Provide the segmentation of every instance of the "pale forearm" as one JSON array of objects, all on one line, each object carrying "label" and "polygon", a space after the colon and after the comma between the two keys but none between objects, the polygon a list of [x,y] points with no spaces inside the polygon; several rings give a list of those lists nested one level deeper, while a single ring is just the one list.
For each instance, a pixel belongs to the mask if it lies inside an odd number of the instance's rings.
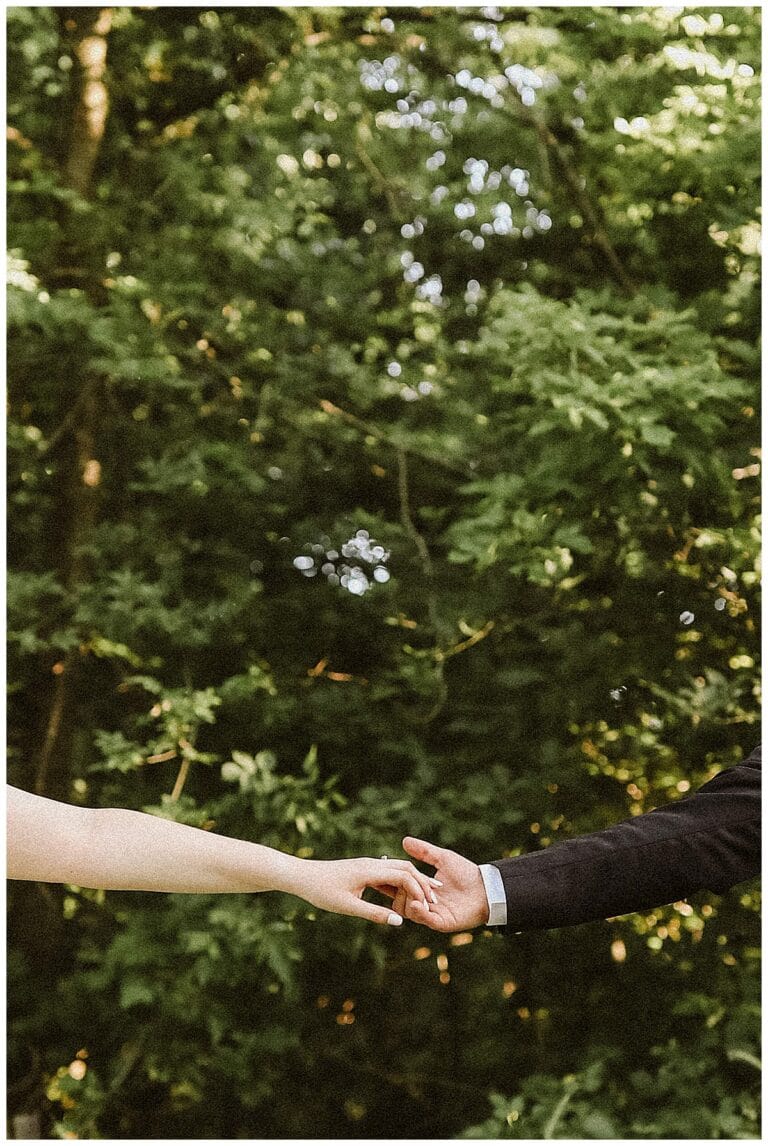
[{"label": "pale forearm", "polygon": [[368,887],[390,899],[400,892],[425,906],[436,901],[432,880],[403,860],[362,858],[327,861],[305,860],[257,844],[218,835],[139,812],[116,809],[84,809],[50,800],[8,787],[8,877],[15,879],[62,883],[98,889],[190,893],[256,892],[276,890],[299,896],[317,907],[393,926],[402,922],[401,915],[384,906],[366,901],[363,894]]},{"label": "pale forearm", "polygon": [[300,860],[261,845],[219,835],[127,809],[91,810],[91,855],[85,859],[80,885],[115,889],[127,889],[172,892],[257,892],[275,890],[292,890]]},{"label": "pale forearm", "polygon": [[267,847],[214,834],[143,813],[119,809],[82,809],[9,789],[8,874],[10,878],[69,883],[77,886],[121,890],[140,890],[174,892],[238,892],[280,890],[300,894],[301,872],[305,862]]}]

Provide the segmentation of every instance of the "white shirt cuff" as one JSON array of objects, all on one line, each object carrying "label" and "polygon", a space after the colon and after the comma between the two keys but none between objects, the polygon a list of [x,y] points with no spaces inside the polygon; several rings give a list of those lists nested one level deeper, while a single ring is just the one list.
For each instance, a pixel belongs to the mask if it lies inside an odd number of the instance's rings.
[{"label": "white shirt cuff", "polygon": [[493,926],[502,926],[507,924],[507,902],[500,870],[492,864],[480,864],[479,868],[484,884],[489,906],[489,917],[486,925]]}]

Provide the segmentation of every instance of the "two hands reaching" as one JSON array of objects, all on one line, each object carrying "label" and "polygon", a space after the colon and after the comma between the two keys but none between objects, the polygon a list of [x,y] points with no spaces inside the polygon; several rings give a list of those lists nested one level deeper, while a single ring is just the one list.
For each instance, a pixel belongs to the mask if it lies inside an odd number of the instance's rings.
[{"label": "two hands reaching", "polygon": [[[411,862],[388,859],[355,859],[336,861],[316,861],[314,873],[304,870],[301,895],[315,906],[342,913],[359,916],[378,923],[400,924],[407,919],[441,932],[451,932],[473,928],[487,922],[489,907],[483,879],[478,866],[457,853],[413,837],[405,837],[402,848],[414,859],[436,868],[434,877],[425,876]],[[366,902],[361,896],[367,887],[393,900],[389,908]]]},{"label": "two hands reaching", "polygon": [[[625,914],[656,904],[677,902],[702,889],[724,890],[760,873],[760,749],[756,748],[742,764],[723,770],[692,795],[602,830],[559,843],[553,856],[548,849],[481,867],[450,850],[410,836],[402,842],[408,857],[435,868],[434,877],[422,873],[408,860],[366,858],[324,861],[304,859],[253,842],[229,838],[154,815],[125,809],[97,809],[65,804],[7,786],[7,877],[14,879],[61,883],[87,888],[185,893],[282,891],[301,897],[316,907],[395,926],[408,919],[442,933],[507,922],[509,866],[514,866],[514,925],[522,930],[552,928]],[[373,904],[363,898],[367,887],[386,896],[392,905]]]},{"label": "two hands reaching", "polygon": [[[406,919],[441,932],[451,932],[473,928],[488,922],[489,908],[484,881],[478,866],[454,851],[442,848],[420,839],[408,836],[403,841],[403,848],[415,861],[435,867],[434,876],[427,876],[407,860],[365,858],[330,861],[301,861],[301,882],[294,891],[314,906],[339,913],[365,918],[374,923],[400,925]],[[368,902],[362,897],[367,888],[392,900],[389,907]]]},{"label": "two hands reaching", "polygon": [[[436,878],[426,876],[406,860],[357,858],[342,860],[303,862],[301,889],[297,893],[314,906],[337,913],[357,916],[378,924],[400,925],[405,917],[422,920],[436,911],[438,902],[436,890],[441,886]],[[391,908],[366,901],[361,897],[367,888],[378,892],[393,901]]]},{"label": "two hands reaching", "polygon": [[[213,893],[280,891],[298,896],[316,907],[386,925],[401,925],[405,917],[443,931],[465,926],[473,871],[477,875],[483,900],[482,881],[475,866],[453,853],[407,837],[406,850],[417,860],[431,863],[439,869],[436,877],[426,875],[407,859],[361,858],[334,860],[303,859],[259,844],[222,836],[147,813],[117,808],[96,809],[63,804],[8,785],[6,792],[7,814],[7,876],[12,879],[71,884],[77,887],[179,893]],[[362,897],[368,887],[392,901],[391,906],[369,902]]]}]

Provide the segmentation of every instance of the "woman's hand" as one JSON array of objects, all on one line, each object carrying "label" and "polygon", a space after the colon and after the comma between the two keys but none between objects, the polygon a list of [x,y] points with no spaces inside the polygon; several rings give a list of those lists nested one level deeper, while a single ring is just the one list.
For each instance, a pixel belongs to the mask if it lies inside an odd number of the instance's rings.
[{"label": "woman's hand", "polygon": [[409,908],[416,903],[421,908],[420,921],[437,900],[434,888],[440,886],[439,881],[420,872],[408,860],[356,858],[351,859],[324,861],[302,860],[296,883],[290,890],[318,908],[367,919],[373,922],[397,926],[403,922],[403,916],[392,911],[390,907],[367,902],[362,897],[367,887],[377,891],[392,899],[396,896]]}]

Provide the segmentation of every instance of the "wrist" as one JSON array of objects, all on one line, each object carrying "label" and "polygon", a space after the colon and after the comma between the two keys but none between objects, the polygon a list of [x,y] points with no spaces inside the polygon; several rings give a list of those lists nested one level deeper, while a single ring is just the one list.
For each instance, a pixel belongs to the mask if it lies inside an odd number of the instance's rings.
[{"label": "wrist", "polygon": [[476,909],[473,918],[472,926],[482,926],[488,923],[490,911],[490,906],[485,882],[480,866],[475,866],[475,899]]},{"label": "wrist", "polygon": [[276,869],[274,875],[274,890],[301,897],[306,899],[308,886],[311,882],[311,869],[317,861],[306,860],[289,854],[277,852],[277,858]]},{"label": "wrist", "polygon": [[296,889],[301,883],[301,867],[306,861],[263,845],[244,841],[214,837],[218,846],[211,855],[213,875],[217,887],[213,890],[255,892],[284,891],[293,894],[300,894]]}]

